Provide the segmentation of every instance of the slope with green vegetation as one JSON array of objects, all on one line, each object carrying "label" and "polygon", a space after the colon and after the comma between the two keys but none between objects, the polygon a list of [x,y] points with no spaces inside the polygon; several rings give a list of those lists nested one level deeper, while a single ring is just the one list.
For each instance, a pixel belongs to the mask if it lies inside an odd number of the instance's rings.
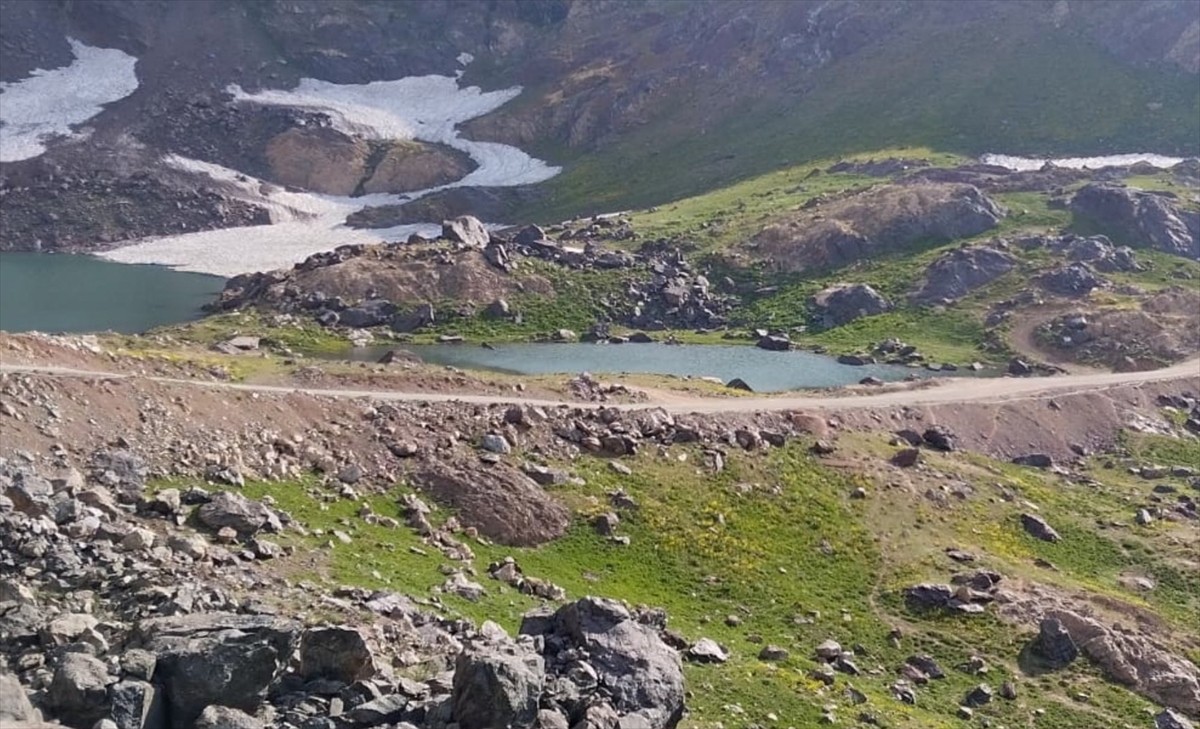
[{"label": "slope with green vegetation", "polygon": [[[579,480],[552,490],[573,507],[575,524],[563,538],[540,547],[519,549],[472,542],[475,569],[512,555],[527,574],[561,585],[571,597],[593,594],[667,608],[671,626],[691,640],[709,636],[731,650],[732,659],[724,665],[688,664],[690,727],[709,727],[728,722],[812,726],[828,711],[849,721],[871,714],[885,727],[958,727],[957,709],[966,693],[979,683],[1016,685],[1017,700],[996,700],[975,710],[978,718],[1005,725],[1072,727],[1143,725],[1151,705],[1103,677],[1084,660],[1052,672],[1027,655],[1031,628],[1012,629],[992,607],[985,614],[953,616],[913,612],[900,597],[903,587],[964,570],[944,554],[951,547],[976,554],[975,568],[998,570],[1015,596],[1025,594],[1034,582],[1069,604],[1094,602],[1106,611],[1149,611],[1183,652],[1200,649],[1200,582],[1177,562],[1185,557],[1176,545],[1192,525],[1095,528],[1096,523],[1128,524],[1132,504],[1151,496],[1149,485],[1132,479],[1103,455],[1084,469],[1101,487],[971,455],[926,455],[926,465],[904,475],[882,464],[891,450],[880,435],[843,436],[839,460],[829,465],[810,455],[801,441],[766,455],[733,455],[718,475],[694,465],[700,454],[687,446],[631,461],[632,475],[620,475],[602,460],[587,458],[568,465]],[[361,521],[360,503],[310,482],[246,485],[247,497],[269,496],[307,530],[287,536],[297,554],[277,566],[298,581],[388,589],[423,597],[444,581],[443,558],[426,550],[415,532]],[[479,621],[490,618],[515,631],[523,613],[540,602],[484,577],[485,597],[474,602],[450,593],[439,595],[443,610]],[[899,702],[889,691],[908,655],[929,654],[948,675],[918,688],[916,705]],[[814,646],[831,638],[852,649],[862,676],[837,675],[829,687],[815,678]],[[1130,435],[1128,451],[1138,462],[1196,458],[1194,441]],[[623,547],[592,531],[591,519],[609,509],[607,493],[622,489],[638,506],[621,512],[619,532],[632,540]],[[1040,541],[1024,533],[1017,515],[1032,502],[1064,537],[1058,545]],[[398,516],[396,500],[411,489],[402,484],[366,501],[375,513]],[[1122,579],[1133,572],[1155,582],[1154,591],[1136,593]],[[948,501],[928,497],[948,481],[965,490]],[[781,661],[760,660],[759,652],[770,643],[789,654]],[[981,657],[987,674],[955,667]],[[330,538],[334,530],[347,532],[348,541]],[[854,489],[865,488],[866,499],[852,499]]]}]

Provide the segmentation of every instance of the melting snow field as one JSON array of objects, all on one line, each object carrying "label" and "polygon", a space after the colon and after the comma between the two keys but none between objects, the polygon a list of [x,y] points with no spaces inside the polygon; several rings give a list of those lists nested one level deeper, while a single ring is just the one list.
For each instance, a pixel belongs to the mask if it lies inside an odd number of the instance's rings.
[{"label": "melting snow field", "polygon": [[426,76],[348,86],[307,78],[291,91],[266,90],[252,95],[235,86],[229,90],[238,100],[248,103],[302,108],[327,113],[338,131],[371,139],[409,139],[444,144],[469,154],[478,168],[454,183],[398,196],[374,195],[354,198],[287,192],[219,166],[178,157],[167,158],[167,164],[208,176],[247,201],[269,209],[273,225],[216,230],[151,239],[105,253],[106,258],[120,262],[164,264],[186,270],[227,276],[290,266],[314,253],[349,244],[403,239],[414,233],[429,235],[440,231],[440,224],[404,225],[389,229],[358,230],[344,226],[346,216],[365,207],[408,201],[443,189],[465,186],[497,187],[532,184],[549,179],[561,171],[509,145],[461,139],[456,126],[502,106],[521,92],[520,87],[488,92],[475,87],[461,88],[454,76]]},{"label": "melting snow field", "polygon": [[131,95],[139,87],[135,67],[137,59],[119,50],[90,47],[73,39],[69,40],[75,59],[69,66],[52,70],[34,70],[30,77],[17,82],[0,83],[0,162],[11,162],[37,157],[46,151],[45,138],[57,135],[72,136],[72,125],[81,124],[101,112],[103,105]]},{"label": "melting snow field", "polygon": [[1169,168],[1185,160],[1182,159],[1149,153],[1133,153],[1095,157],[1049,159],[1037,158],[1029,158],[996,154],[986,154],[981,157],[981,161],[986,164],[1004,167],[1016,171],[1036,171],[1048,162],[1060,167],[1076,169],[1097,169],[1109,166],[1125,166],[1143,162],[1159,168]]}]

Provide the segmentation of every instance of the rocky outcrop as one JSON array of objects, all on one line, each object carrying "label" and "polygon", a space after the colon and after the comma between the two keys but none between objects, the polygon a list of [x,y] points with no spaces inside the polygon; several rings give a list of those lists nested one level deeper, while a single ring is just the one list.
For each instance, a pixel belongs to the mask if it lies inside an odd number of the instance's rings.
[{"label": "rocky outcrop", "polygon": [[356,245],[316,254],[288,270],[240,275],[229,280],[214,308],[223,311],[255,306],[286,313],[302,313],[328,326],[342,324],[342,314],[351,309],[350,318],[365,326],[411,321],[416,309],[431,306],[434,302],[457,301],[467,306],[476,301],[481,307],[496,299],[511,297],[522,291],[550,296],[555,292],[547,279],[534,274],[513,275],[494,266],[480,249],[447,250],[439,246]]},{"label": "rocky outcrop", "polygon": [[400,193],[433,188],[462,179],[475,168],[474,162],[466,155],[452,148],[411,141],[398,141],[391,144],[382,151],[382,156],[360,186],[364,194],[387,193]]},{"label": "rocky outcrop", "polygon": [[1074,263],[1051,270],[1040,276],[1038,282],[1042,288],[1052,293],[1074,298],[1086,296],[1096,289],[1109,286],[1108,281],[1094,272],[1086,263]]},{"label": "rocky outcrop", "polygon": [[153,679],[163,687],[172,727],[176,729],[188,729],[206,707],[215,704],[254,712],[260,705],[269,687],[287,665],[295,648],[299,632],[296,623],[267,616],[249,616],[218,613],[143,621],[137,628],[138,644],[158,656]]},{"label": "rocky outcrop", "polygon": [[1114,238],[1200,261],[1200,213],[1186,211],[1177,206],[1167,196],[1109,184],[1091,183],[1077,191],[1069,204],[1072,212],[1111,234]]},{"label": "rocky outcrop", "polygon": [[365,173],[370,147],[365,140],[353,138],[330,128],[297,128],[283,132],[268,142],[265,152],[272,180],[281,184],[330,195],[349,196],[357,189]]},{"label": "rocky outcrop", "polygon": [[786,271],[835,268],[891,251],[901,250],[919,242],[948,241],[977,235],[998,225],[1005,212],[993,201],[971,185],[923,183],[887,185],[790,215],[770,224],[753,237],[747,246],[751,255]]},{"label": "rocky outcrop", "polygon": [[545,688],[545,667],[542,657],[520,646],[509,644],[468,647],[456,660],[452,697],[453,715],[461,729],[490,729],[494,727],[532,727],[537,716],[539,697]]},{"label": "rocky outcrop", "polygon": [[1108,627],[1097,620],[1069,610],[1054,610],[1047,613],[1046,620],[1057,621],[1082,654],[1094,663],[1111,680],[1128,687],[1154,701],[1189,715],[1200,715],[1200,669],[1190,661],[1165,650],[1149,637],[1135,633]]},{"label": "rocky outcrop", "polygon": [[[556,677],[549,685],[560,684],[563,690],[553,692],[561,699],[560,710],[567,716],[576,716],[585,710],[585,694],[594,694],[587,710],[611,714],[624,726],[642,726],[651,729],[670,729],[679,723],[684,709],[684,685],[679,655],[659,636],[666,628],[666,615],[660,611],[645,611],[635,615],[617,601],[588,597],[554,611],[542,610],[526,616],[521,627],[521,634],[543,638],[547,673]],[[587,655],[586,664],[578,659]]]},{"label": "rocky outcrop", "polygon": [[837,327],[861,317],[878,315],[889,311],[892,307],[890,302],[868,284],[839,284],[828,287],[814,296],[811,305],[821,326],[825,328]]},{"label": "rocky outcrop", "polygon": [[919,289],[911,295],[916,303],[928,304],[943,303],[956,300],[985,285],[1014,269],[1017,262],[1015,257],[1000,248],[988,245],[959,248],[943,254],[926,269],[924,281]]}]

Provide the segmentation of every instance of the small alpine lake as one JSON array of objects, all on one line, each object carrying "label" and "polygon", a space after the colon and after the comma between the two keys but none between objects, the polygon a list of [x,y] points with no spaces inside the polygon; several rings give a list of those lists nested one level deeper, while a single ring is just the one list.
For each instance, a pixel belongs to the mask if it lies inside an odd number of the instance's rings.
[{"label": "small alpine lake", "polygon": [[[616,344],[564,343],[528,343],[498,344],[490,348],[468,343],[401,345],[357,348],[338,355],[357,361],[377,362],[388,350],[396,349],[411,352],[427,363],[523,375],[595,373],[600,374],[649,374],[719,378],[723,383],[739,377],[757,392],[775,392],[806,388],[838,387],[856,383],[869,375],[884,381],[900,381],[911,375],[925,378],[951,374],[898,365],[876,364],[857,366],[841,364],[834,357],[798,350],[776,352],[745,345],[637,343]],[[954,374],[975,375],[968,371]]]}]

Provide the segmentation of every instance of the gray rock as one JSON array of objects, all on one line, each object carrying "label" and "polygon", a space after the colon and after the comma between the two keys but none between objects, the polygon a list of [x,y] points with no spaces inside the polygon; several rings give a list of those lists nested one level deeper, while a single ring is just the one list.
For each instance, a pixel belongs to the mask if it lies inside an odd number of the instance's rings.
[{"label": "gray rock", "polygon": [[501,454],[508,454],[512,452],[512,447],[504,437],[497,434],[489,433],[484,435],[481,441],[481,447],[486,451]]},{"label": "gray rock", "polygon": [[116,449],[114,450],[100,450],[93,454],[90,464],[92,478],[103,485],[116,488],[123,493],[140,495],[144,487],[148,471],[143,460],[129,450]]},{"label": "gray rock", "polygon": [[1172,709],[1165,709],[1154,717],[1154,729],[1195,729],[1195,725],[1186,717]]},{"label": "gray rock", "polygon": [[527,464],[522,467],[522,471],[533,480],[540,485],[545,486],[551,486],[560,485],[566,483],[569,475],[566,471],[535,464]]},{"label": "gray rock", "polygon": [[443,221],[442,238],[453,241],[462,243],[468,246],[482,249],[490,242],[490,235],[482,222],[473,216],[465,215],[449,220]]},{"label": "gray rock", "polygon": [[1070,297],[1078,297],[1085,296],[1096,289],[1105,287],[1109,285],[1108,281],[1094,272],[1087,264],[1079,263],[1075,263],[1055,269],[1039,277],[1038,282],[1045,289],[1053,293]]},{"label": "gray rock", "polygon": [[916,448],[905,448],[894,453],[890,460],[892,464],[902,468],[907,468],[915,466],[920,460],[920,451]]},{"label": "gray rock", "polygon": [[925,430],[922,436],[923,442],[933,448],[943,451],[950,452],[956,450],[956,441],[955,437],[949,430],[942,426],[934,426]]},{"label": "gray rock", "polygon": [[1065,667],[1074,661],[1079,655],[1079,650],[1064,625],[1058,618],[1048,617],[1042,620],[1039,627],[1039,634],[1034,643],[1033,648],[1035,652],[1053,666],[1057,668]]},{"label": "gray rock", "polygon": [[1051,456],[1043,453],[1033,453],[1015,457],[1011,460],[1013,464],[1027,466],[1043,469],[1051,468],[1054,464]]},{"label": "gray rock", "polygon": [[420,304],[412,311],[405,313],[398,313],[393,316],[390,325],[392,330],[399,333],[409,333],[421,328],[430,326],[436,322],[435,310],[431,304]]},{"label": "gray rock", "polygon": [[358,726],[368,727],[397,721],[406,713],[409,702],[406,696],[398,694],[389,695],[376,697],[353,708],[344,715],[346,720]]},{"label": "gray rock", "polygon": [[905,602],[913,609],[924,610],[946,607],[954,597],[955,592],[951,585],[927,583],[923,583],[904,589]]},{"label": "gray rock", "polygon": [[96,618],[91,615],[82,613],[68,613],[55,618],[47,623],[40,632],[43,645],[50,646],[59,646],[74,642],[87,632],[95,629],[99,622]]},{"label": "gray rock", "polygon": [[357,629],[339,626],[307,629],[301,636],[299,655],[299,675],[306,680],[325,678],[348,684],[372,677],[377,671],[373,655],[363,636]]},{"label": "gray rock", "polygon": [[277,532],[283,529],[278,517],[269,507],[233,492],[218,492],[212,496],[211,500],[198,509],[197,516],[202,523],[211,528],[217,530],[226,527],[232,528],[242,537],[251,536],[261,530]]},{"label": "gray rock", "polygon": [[151,684],[145,681],[127,680],[113,685],[110,689],[111,710],[110,717],[119,729],[165,729],[167,723],[166,708],[160,692]]},{"label": "gray rock", "polygon": [[104,663],[96,658],[82,653],[66,653],[56,669],[46,696],[47,704],[61,720],[70,725],[89,725],[108,713],[108,685],[112,680]]},{"label": "gray rock", "polygon": [[546,709],[542,709],[538,713],[533,726],[536,729],[569,729],[569,723],[567,718],[560,712]]},{"label": "gray rock", "polygon": [[611,536],[615,534],[616,529],[620,522],[619,516],[613,512],[608,512],[600,514],[593,518],[592,525],[598,535],[605,536]]},{"label": "gray rock", "polygon": [[756,347],[771,351],[786,351],[792,348],[791,341],[785,336],[768,335],[760,338],[756,343]]},{"label": "gray rock", "polygon": [[240,710],[218,705],[213,705],[205,708],[195,723],[193,729],[260,729],[263,725],[261,721]]},{"label": "gray rock", "polygon": [[729,658],[729,654],[717,643],[711,639],[707,638],[702,638],[689,648],[687,652],[688,659],[694,662],[701,663],[725,663]]},{"label": "gray rock", "polygon": [[1007,369],[1008,373],[1015,376],[1028,376],[1034,373],[1033,367],[1028,363],[1018,358],[1014,358],[1010,360]]},{"label": "gray rock", "polygon": [[49,513],[54,490],[51,482],[33,473],[26,471],[18,471],[13,476],[4,493],[11,501],[14,510],[32,517],[42,516]]},{"label": "gray rock", "polygon": [[548,654],[554,646],[585,651],[601,685],[605,687],[609,702],[621,718],[622,726],[644,726],[650,729],[671,729],[681,720],[684,706],[684,687],[680,657],[663,639],[655,628],[635,620],[621,604],[607,599],[588,597],[564,606],[552,615],[535,612],[526,615],[521,628],[521,634],[544,636]]},{"label": "gray rock", "polygon": [[453,717],[462,729],[491,729],[495,727],[531,727],[538,715],[538,703],[545,681],[545,669],[542,657],[514,644],[497,646],[473,646],[461,653],[456,661],[452,695]]},{"label": "gray rock", "polygon": [[891,310],[892,304],[868,284],[856,284],[839,284],[826,288],[814,296],[811,303],[821,321],[823,327],[828,328],[840,326],[862,317],[878,315]]},{"label": "gray rock", "polygon": [[964,704],[969,707],[975,707],[984,705],[991,702],[994,694],[992,689],[985,684],[980,684],[970,691],[966,696],[964,700]]},{"label": "gray rock", "polygon": [[511,308],[508,302],[503,299],[495,299],[484,309],[483,314],[485,317],[493,319],[509,319],[512,315]]},{"label": "gray rock", "polygon": [[120,657],[120,665],[123,672],[130,677],[147,681],[152,679],[156,665],[157,659],[155,655],[149,651],[138,649],[126,649]]},{"label": "gray rock", "polygon": [[24,722],[41,722],[40,713],[36,711],[20,683],[15,676],[5,673],[0,668],[0,723],[4,724]]},{"label": "gray rock", "polygon": [[827,661],[831,661],[840,657],[842,653],[842,647],[840,643],[831,639],[828,639],[817,646],[814,651],[816,656],[821,659]]},{"label": "gray rock", "polygon": [[1021,516],[1021,523],[1026,532],[1032,536],[1043,541],[1052,542],[1057,542],[1061,540],[1061,536],[1041,517],[1035,514],[1029,513],[1023,513]]},{"label": "gray rock", "polygon": [[169,516],[179,513],[182,507],[181,494],[178,489],[170,488],[156,492],[146,503],[146,508],[150,511],[164,515]]},{"label": "gray rock", "polygon": [[758,655],[760,660],[774,662],[786,660],[789,656],[789,652],[785,648],[772,644],[768,644],[762,648]]},{"label": "gray rock", "polygon": [[268,616],[238,615],[222,613],[211,613],[141,621],[135,632],[144,646],[159,655],[154,680],[164,688],[172,729],[188,729],[206,707],[217,704],[252,712],[260,705],[267,688],[279,675],[291,657],[297,640],[298,630],[294,623]]}]

